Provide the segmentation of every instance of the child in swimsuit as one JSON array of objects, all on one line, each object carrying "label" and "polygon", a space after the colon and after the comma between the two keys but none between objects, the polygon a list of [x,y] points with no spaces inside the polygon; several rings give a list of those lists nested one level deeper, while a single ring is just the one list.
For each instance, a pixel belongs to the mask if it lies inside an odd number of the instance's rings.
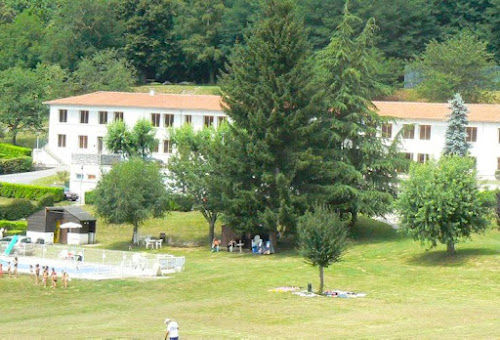
[{"label": "child in swimsuit", "polygon": [[40,269],[39,264],[36,264],[35,269],[35,284],[38,285],[40,281]]},{"label": "child in swimsuit", "polygon": [[52,272],[51,276],[52,282],[52,287],[53,289],[57,288],[57,274],[54,268],[52,268]]},{"label": "child in swimsuit", "polygon": [[48,268],[46,267],[44,267],[42,279],[42,282],[45,289],[47,287],[48,275]]},{"label": "child in swimsuit", "polygon": [[0,262],[0,278],[3,278],[3,266]]},{"label": "child in swimsuit", "polygon": [[10,262],[8,262],[8,266],[7,269],[9,278],[11,278],[11,266]]},{"label": "child in swimsuit", "polygon": [[18,259],[16,256],[14,259],[14,275],[17,279],[18,273]]},{"label": "child in swimsuit", "polygon": [[68,273],[65,271],[63,271],[62,276],[63,287],[66,288],[67,288],[68,284]]}]

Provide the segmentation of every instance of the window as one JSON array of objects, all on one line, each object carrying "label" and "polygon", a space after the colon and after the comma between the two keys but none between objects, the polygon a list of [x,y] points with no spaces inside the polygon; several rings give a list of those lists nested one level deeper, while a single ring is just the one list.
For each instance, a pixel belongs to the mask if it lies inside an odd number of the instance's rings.
[{"label": "window", "polygon": [[382,127],[382,138],[391,138],[392,136],[392,124],[383,124]]},{"label": "window", "polygon": [[156,142],[154,146],[153,151],[154,153],[158,153],[159,151],[159,142],[157,139]]},{"label": "window", "polygon": [[222,125],[226,120],[226,117],[220,116],[218,118],[218,126]]},{"label": "window", "polygon": [[413,161],[413,155],[414,157],[413,153],[405,153],[405,158],[408,160]]},{"label": "window", "polygon": [[165,114],[164,117],[164,126],[167,127],[172,127],[174,124],[174,115],[172,114]]},{"label": "window", "polygon": [[76,176],[77,179],[82,180],[84,176],[82,175],[84,174],[77,173]]},{"label": "window", "polygon": [[88,180],[95,180],[96,179],[96,175],[92,174],[90,174],[86,177],[88,177]]},{"label": "window", "polygon": [[88,124],[89,118],[89,111],[83,110],[81,111],[80,112],[80,123],[87,124]]},{"label": "window", "polygon": [[406,139],[414,139],[415,126],[412,124],[404,124],[403,127],[403,138]]},{"label": "window", "polygon": [[99,111],[99,124],[107,124],[108,120],[108,112],[106,111]]},{"label": "window", "polygon": [[466,138],[466,142],[476,142],[477,138],[477,127],[466,127],[466,134],[467,134]]},{"label": "window", "polygon": [[430,140],[431,136],[431,126],[429,125],[421,125],[420,128],[420,139],[423,140]]},{"label": "window", "polygon": [[58,135],[58,147],[66,147],[66,135]]},{"label": "window", "polygon": [[429,154],[418,154],[417,157],[417,161],[421,163],[426,163],[429,159]]},{"label": "window", "polygon": [[171,152],[172,154],[172,146],[170,142],[170,140],[164,140],[163,147],[164,153],[170,154]]},{"label": "window", "polygon": [[114,112],[114,121],[123,121],[123,112]]},{"label": "window", "polygon": [[97,148],[98,154],[101,154],[103,150],[103,137],[97,137]]},{"label": "window", "polygon": [[186,115],[185,118],[185,123],[187,124],[191,124],[192,122],[192,116],[190,115]]},{"label": "window", "polygon": [[87,149],[88,147],[88,136],[79,136],[79,148],[82,149]]},{"label": "window", "polygon": [[59,110],[59,122],[67,122],[67,110]]},{"label": "window", "polygon": [[153,127],[160,127],[160,119],[161,115],[157,113],[152,113],[151,116],[151,120]]},{"label": "window", "polygon": [[204,126],[207,127],[212,126],[214,121],[214,116],[204,116]]}]

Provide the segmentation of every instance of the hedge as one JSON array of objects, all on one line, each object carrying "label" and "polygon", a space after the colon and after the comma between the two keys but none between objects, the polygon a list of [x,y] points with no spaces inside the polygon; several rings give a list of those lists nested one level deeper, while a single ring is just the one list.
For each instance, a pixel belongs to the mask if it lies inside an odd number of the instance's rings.
[{"label": "hedge", "polygon": [[0,220],[0,229],[3,228],[4,228],[8,230],[16,230],[22,232],[27,230],[28,221],[14,221]]},{"label": "hedge", "polygon": [[22,198],[20,199],[14,199],[11,203],[4,205],[0,205],[0,219],[8,220],[13,221],[30,216],[33,213],[38,210],[38,205],[33,204],[30,200]]},{"label": "hedge", "polygon": [[91,205],[95,204],[95,190],[91,190],[93,191],[87,191],[85,194],[85,204],[89,204]]},{"label": "hedge", "polygon": [[21,147],[10,144],[2,143],[0,143],[0,158],[3,159],[12,158],[16,158],[24,156],[31,156],[32,149]]},{"label": "hedge", "polygon": [[31,170],[33,162],[32,157],[22,156],[23,157],[4,159],[0,159],[0,175],[7,174],[26,172]]},{"label": "hedge", "polygon": [[4,197],[15,198],[25,198],[31,200],[39,200],[47,194],[53,194],[56,202],[58,202],[64,199],[64,189],[61,187],[48,187],[31,185],[19,184],[0,182],[0,196]]},{"label": "hedge", "polygon": [[7,236],[12,236],[22,234],[26,233],[25,232],[25,230],[21,230],[13,229],[12,230],[8,230],[4,233],[4,237]]}]

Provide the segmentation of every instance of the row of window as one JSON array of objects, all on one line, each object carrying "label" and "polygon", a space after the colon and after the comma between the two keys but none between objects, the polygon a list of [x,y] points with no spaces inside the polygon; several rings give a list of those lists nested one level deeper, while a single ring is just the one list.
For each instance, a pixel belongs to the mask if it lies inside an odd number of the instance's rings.
[{"label": "row of window", "polygon": [[[411,124],[404,124],[402,130],[402,135],[403,139],[415,139],[415,125]],[[431,136],[431,125],[419,125],[419,134],[420,140],[430,140]],[[466,142],[477,142],[477,127],[466,127]],[[382,138],[392,138],[392,124],[382,124]],[[499,130],[499,143],[500,141],[500,128]]]},{"label": "row of window", "polygon": [[[174,125],[174,121],[175,117],[174,114],[164,114],[163,123],[164,121],[164,127],[171,127]],[[160,127],[161,121],[161,113],[151,113],[151,122],[154,127]],[[89,110],[80,110],[80,123],[85,124],[89,123]],[[108,111],[99,111],[99,124],[108,124]],[[62,108],[59,112],[59,122],[63,123],[67,122],[67,117],[68,115],[67,110],[62,110]],[[214,121],[214,116],[204,116],[204,125],[208,127],[213,125]],[[123,112],[117,112],[113,112],[114,116],[114,121],[123,120]],[[191,124],[192,120],[192,115],[184,115],[186,125],[187,124]],[[226,117],[218,117],[218,121],[219,125],[223,123],[226,119]]]},{"label": "row of window", "polygon": [[[78,136],[78,144],[80,149],[88,149],[88,136]],[[163,140],[163,152],[168,154],[172,153],[172,146],[169,140]],[[62,148],[66,147],[66,135],[58,134],[58,147]],[[103,137],[97,137],[97,144],[98,152],[103,152]],[[159,142],[155,147],[153,152],[159,153]]]},{"label": "row of window", "polygon": [[[424,154],[418,153],[417,156],[417,162],[424,163],[425,163],[430,160],[430,155],[428,154]],[[406,160],[407,159],[413,161],[414,159],[414,154],[412,153],[405,153]]]}]

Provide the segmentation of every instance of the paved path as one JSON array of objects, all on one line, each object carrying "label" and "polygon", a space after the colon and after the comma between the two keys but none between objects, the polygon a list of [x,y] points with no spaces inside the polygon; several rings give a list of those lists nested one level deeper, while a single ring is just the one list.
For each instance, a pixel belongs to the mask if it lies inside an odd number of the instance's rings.
[{"label": "paved path", "polygon": [[69,170],[65,167],[58,167],[45,170],[36,171],[21,173],[5,175],[0,175],[0,182],[14,183],[21,184],[30,184],[34,181],[41,178],[50,176],[55,175],[58,171]]}]

